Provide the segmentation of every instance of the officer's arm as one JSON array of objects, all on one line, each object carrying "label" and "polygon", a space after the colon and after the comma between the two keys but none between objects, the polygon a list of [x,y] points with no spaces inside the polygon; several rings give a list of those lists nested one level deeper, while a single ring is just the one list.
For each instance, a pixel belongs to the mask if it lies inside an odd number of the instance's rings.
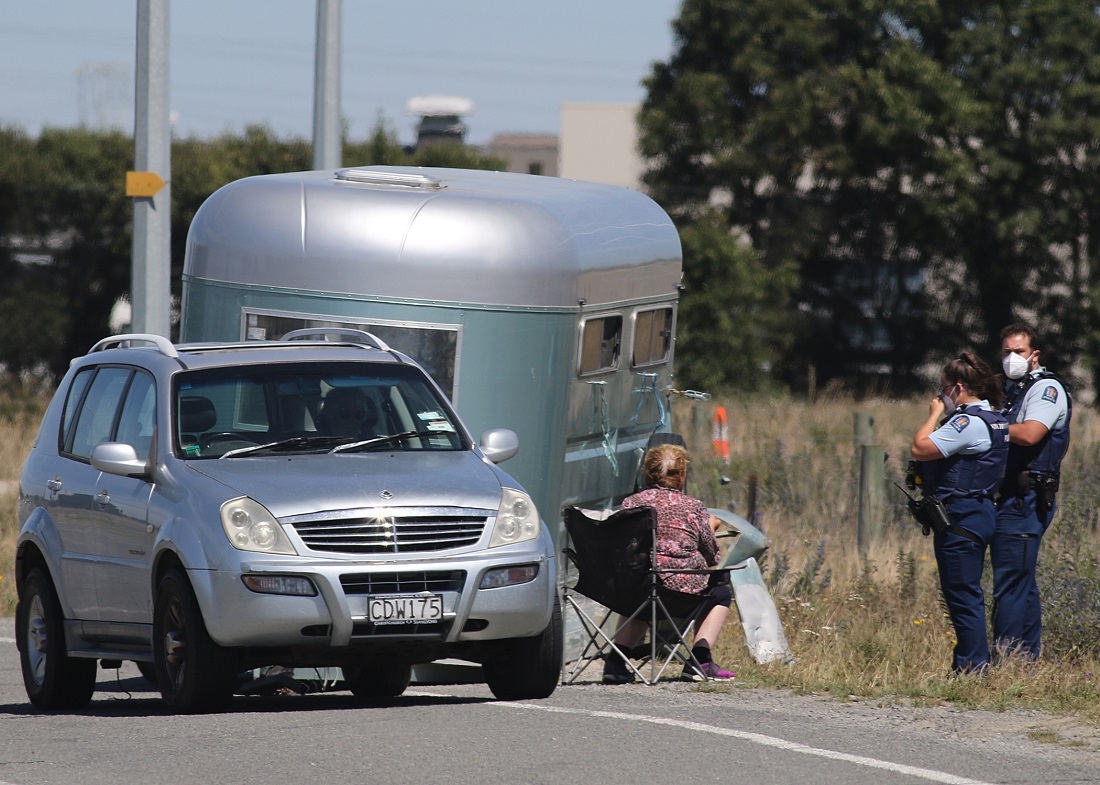
[{"label": "officer's arm", "polygon": [[1029,447],[1035,445],[1045,437],[1049,430],[1045,424],[1036,420],[1026,420],[1025,422],[1009,425],[1009,431],[1010,443],[1022,446]]},{"label": "officer's arm", "polygon": [[942,402],[936,407],[937,399],[930,405],[930,411],[928,419],[916,432],[911,448],[911,456],[918,461],[927,461],[940,459],[946,457],[929,437],[935,430],[943,410]]},{"label": "officer's arm", "polygon": [[922,437],[918,434],[911,446],[911,454],[913,458],[918,461],[926,461],[937,460],[945,457],[938,447],[926,435]]}]

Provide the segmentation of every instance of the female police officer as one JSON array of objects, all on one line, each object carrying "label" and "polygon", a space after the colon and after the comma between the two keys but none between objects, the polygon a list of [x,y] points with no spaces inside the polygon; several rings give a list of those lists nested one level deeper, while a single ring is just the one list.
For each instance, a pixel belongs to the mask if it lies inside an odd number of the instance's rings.
[{"label": "female police officer", "polygon": [[924,496],[937,498],[945,505],[950,525],[934,534],[934,545],[942,591],[957,636],[952,669],[957,673],[985,670],[989,662],[984,596],[981,581],[986,548],[996,528],[996,513],[993,498],[1004,476],[1009,443],[1007,420],[999,412],[1003,390],[988,366],[968,351],[944,366],[941,372],[941,393],[930,402],[928,420],[917,430],[911,448],[912,457],[918,461]]}]

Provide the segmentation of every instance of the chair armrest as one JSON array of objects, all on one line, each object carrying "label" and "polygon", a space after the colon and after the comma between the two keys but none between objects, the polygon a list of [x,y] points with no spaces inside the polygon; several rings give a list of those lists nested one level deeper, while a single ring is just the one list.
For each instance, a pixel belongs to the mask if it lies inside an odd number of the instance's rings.
[{"label": "chair armrest", "polygon": [[736,569],[743,569],[747,566],[744,562],[735,565],[711,568],[701,568],[693,569],[657,568],[652,571],[658,574],[674,574],[697,575],[707,575],[725,572]]}]

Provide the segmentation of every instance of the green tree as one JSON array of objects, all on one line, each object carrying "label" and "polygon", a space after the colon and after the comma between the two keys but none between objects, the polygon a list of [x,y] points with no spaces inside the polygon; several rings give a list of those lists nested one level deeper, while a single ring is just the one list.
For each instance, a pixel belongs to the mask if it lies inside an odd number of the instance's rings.
[{"label": "green tree", "polygon": [[733,385],[741,389],[756,390],[766,386],[772,368],[788,347],[786,303],[798,275],[791,262],[770,269],[763,264],[760,253],[751,248],[745,239],[731,232],[723,214],[715,209],[706,209],[680,231],[686,266],[677,330],[677,375],[683,386],[707,390]]},{"label": "green tree", "polygon": [[[130,287],[130,202],[125,195],[125,171],[133,153],[133,143],[123,133],[97,133],[82,129],[70,130],[47,129],[23,146],[26,157],[19,168],[5,168],[4,177],[12,177],[2,189],[9,198],[2,208],[14,210],[19,222],[10,229],[29,247],[45,248],[54,261],[39,268],[27,267],[12,276],[6,304],[29,316],[24,324],[10,324],[1,337],[7,345],[5,355],[13,370],[46,365],[56,373],[63,373],[71,356],[84,353],[97,337],[107,333],[111,310],[116,300]],[[30,339],[21,350],[12,347]]]},{"label": "green tree", "polygon": [[930,53],[957,74],[978,107],[960,133],[971,176],[960,188],[958,207],[942,235],[950,242],[949,255],[962,260],[967,274],[964,285],[951,286],[946,275],[940,293],[953,310],[975,313],[970,339],[988,341],[990,355],[995,352],[999,327],[1021,318],[1035,321],[1044,338],[1044,358],[1063,371],[1080,358],[1092,365],[1094,387],[1099,380],[1100,323],[1092,308],[1100,276],[1094,265],[1100,249],[1098,175],[1100,144],[1100,6],[1068,0],[1016,0],[996,3],[967,1],[937,6],[938,13],[915,18],[912,25]]},{"label": "green tree", "polygon": [[383,116],[379,115],[377,122],[368,138],[360,142],[346,141],[343,148],[343,160],[347,166],[395,165],[409,165],[409,155],[397,139],[395,132]]},{"label": "green tree", "polygon": [[[47,368],[55,374],[63,373],[71,357],[84,352],[98,338],[108,333],[110,315],[116,300],[128,296],[131,276],[132,203],[125,195],[125,172],[133,167],[133,140],[120,132],[101,133],[83,129],[46,129],[35,139],[16,128],[0,127],[0,308],[0,365],[11,371]],[[172,140],[172,174],[171,274],[173,294],[179,296],[188,227],[202,202],[217,189],[242,177],[310,169],[312,145],[303,138],[280,139],[264,126],[250,126],[240,136],[226,134],[211,140],[190,138]],[[368,140],[345,142],[344,159],[356,165],[385,164],[502,168],[504,163],[463,145],[439,145],[410,154],[404,150],[382,118]],[[42,249],[53,261],[47,264],[27,264],[23,258],[27,249]]]},{"label": "green tree", "polygon": [[686,0],[675,26],[677,46],[670,61],[655,65],[640,118],[650,191],[683,224],[689,224],[706,204],[722,210],[728,227],[748,238],[768,271],[795,264],[799,275],[788,312],[791,349],[777,368],[783,380],[799,379],[806,363],[819,367],[819,377],[887,379],[902,388],[917,383],[919,364],[965,345],[985,345],[992,354],[997,329],[1012,318],[1035,315],[1060,341],[1066,360],[1072,360],[1087,334],[1100,347],[1100,330],[1087,306],[1095,255],[1096,163],[1100,39],[1096,6],[1063,0],[940,3],[891,0]]},{"label": "green tree", "polygon": [[68,318],[54,293],[55,286],[44,266],[33,261],[41,254],[34,239],[35,202],[27,198],[21,184],[36,182],[34,141],[17,128],[0,128],[0,283],[0,367],[0,371],[44,371],[57,359],[54,355],[63,343]]}]

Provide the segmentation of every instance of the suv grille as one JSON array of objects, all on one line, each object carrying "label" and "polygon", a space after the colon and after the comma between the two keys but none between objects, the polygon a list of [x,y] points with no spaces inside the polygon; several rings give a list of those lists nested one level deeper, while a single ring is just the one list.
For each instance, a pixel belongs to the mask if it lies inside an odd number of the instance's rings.
[{"label": "suv grille", "polygon": [[346,595],[390,594],[427,592],[438,593],[449,591],[459,592],[464,588],[466,572],[462,570],[438,571],[414,571],[362,573],[352,573],[341,575],[340,581]]},{"label": "suv grille", "polygon": [[451,511],[442,511],[429,515],[401,515],[399,511],[394,515],[376,515],[308,520],[297,519],[291,522],[307,547],[315,551],[363,554],[386,554],[434,551],[475,545],[482,536],[487,520],[486,514],[466,514],[474,511],[462,511],[462,515]]}]

